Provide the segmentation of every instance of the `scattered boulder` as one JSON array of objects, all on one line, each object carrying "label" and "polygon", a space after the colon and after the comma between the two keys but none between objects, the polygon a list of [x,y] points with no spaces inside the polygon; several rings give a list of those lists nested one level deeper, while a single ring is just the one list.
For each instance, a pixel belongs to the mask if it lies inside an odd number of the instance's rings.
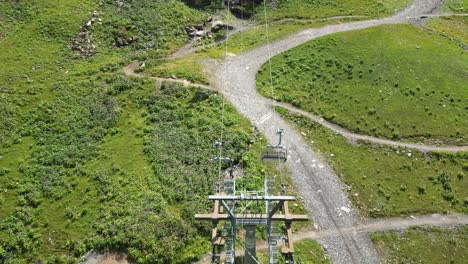
[{"label": "scattered boulder", "polygon": [[195,29],[200,31],[205,29],[205,25],[203,24],[198,24],[192,27],[196,28]]},{"label": "scattered boulder", "polygon": [[195,37],[195,30],[196,32],[195,28],[191,27],[186,27],[185,30],[188,36],[191,38]]},{"label": "scattered boulder", "polygon": [[99,13],[96,11],[94,11],[90,19],[83,25],[81,27],[80,31],[76,37],[72,39],[68,46],[73,51],[78,54],[83,58],[89,57],[94,54],[97,47],[94,43],[90,31],[89,31],[93,24],[97,22],[98,23],[102,23],[102,19],[99,17]]},{"label": "scattered boulder", "polygon": [[123,0],[115,0],[115,3],[119,9],[120,8],[123,6],[124,2]]},{"label": "scattered boulder", "polygon": [[207,23],[208,21],[208,27],[205,22],[196,25],[185,27],[185,31],[186,31],[188,37],[196,41],[200,41],[204,38],[209,38],[209,39],[213,38],[213,33],[215,33],[221,30],[226,28],[230,30],[234,28],[215,17],[210,16],[206,20]]},{"label": "scattered boulder", "polygon": [[125,32],[121,31],[119,31],[116,36],[115,41],[113,45],[115,47],[122,47],[127,46],[133,43],[138,41],[140,39],[136,36],[129,36],[131,37],[126,36]]},{"label": "scattered boulder", "polygon": [[218,20],[215,20],[211,22],[211,32],[215,33],[222,29],[226,29],[226,28],[230,30],[234,28],[233,27],[227,24],[222,21]]},{"label": "scattered boulder", "polygon": [[195,34],[195,36],[200,37],[204,36],[206,33],[204,30],[199,30],[201,31],[196,31]]}]

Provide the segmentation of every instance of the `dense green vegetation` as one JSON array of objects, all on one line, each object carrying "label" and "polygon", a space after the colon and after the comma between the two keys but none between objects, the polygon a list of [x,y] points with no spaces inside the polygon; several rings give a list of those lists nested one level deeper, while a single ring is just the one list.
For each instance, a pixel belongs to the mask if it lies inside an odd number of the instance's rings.
[{"label": "dense green vegetation", "polygon": [[454,212],[468,213],[468,180],[466,176],[468,174],[467,153],[450,154],[446,153],[423,153],[402,149],[372,145],[360,142],[356,143],[350,142],[340,135],[334,133],[307,118],[297,114],[291,114],[283,108],[278,108],[279,113],[288,120],[303,134],[305,139],[313,149],[320,151],[329,164],[333,166],[343,181],[350,186],[349,195],[355,206],[360,209],[363,214],[372,217],[384,217],[401,215]]},{"label": "dense green vegetation", "polygon": [[[125,251],[136,263],[188,263],[209,251],[209,223],[195,222],[192,213],[211,209],[206,196],[212,193],[217,176],[212,161],[214,140],[219,137],[222,96],[212,92],[166,84],[159,88],[152,81],[125,77],[117,71],[131,60],[163,57],[187,41],[184,28],[205,19],[208,14],[205,9],[195,10],[178,1],[126,1],[120,6],[116,1],[13,1],[0,3],[1,23],[0,46],[7,51],[0,54],[0,117],[0,263],[74,263],[89,250]],[[250,123],[229,105],[225,104],[224,155],[234,157],[247,176],[239,179],[239,189],[258,189],[265,174],[276,174],[276,169],[260,163],[258,156],[266,141],[260,137],[255,139]],[[300,203],[294,210],[305,211]]]},{"label": "dense green vegetation", "polygon": [[[329,264],[330,262],[323,249],[319,243],[313,240],[309,239],[305,239],[300,241],[296,241],[294,244],[295,251],[294,258],[297,263],[304,263],[325,264]],[[265,253],[261,253],[257,255],[260,263],[268,263],[268,255]],[[284,264],[285,263],[283,259],[280,259],[280,264]]]},{"label": "dense green vegetation", "polygon": [[378,17],[390,15],[401,9],[407,5],[409,1],[407,0],[383,0],[385,1],[373,0],[366,1],[352,0],[323,1],[317,0],[286,0],[282,1],[276,1],[276,8],[270,8],[271,18],[274,20],[285,18],[298,18],[302,19],[307,18],[318,18],[338,16],[359,16]]},{"label": "dense green vegetation", "polygon": [[466,0],[446,0],[444,5],[446,10],[452,11],[458,13],[467,13],[468,11],[468,1]]},{"label": "dense green vegetation", "polygon": [[[202,83],[206,84],[209,82],[205,76],[199,63],[204,60],[213,58],[218,59],[223,58],[226,51],[235,54],[263,45],[269,41],[274,41],[305,28],[318,27],[332,23],[340,23],[352,20],[362,19],[366,17],[384,16],[392,14],[396,10],[402,8],[408,1],[404,0],[398,1],[343,1],[343,3],[323,3],[314,0],[300,1],[291,0],[293,1],[280,1],[273,8],[269,2],[267,5],[267,19],[269,23],[267,39],[267,30],[263,24],[265,20],[263,5],[260,0],[255,6],[255,1],[246,1],[242,9],[243,11],[237,16],[246,18],[250,15],[257,14],[249,21],[258,25],[248,30],[236,34],[230,37],[226,48],[225,43],[219,44],[213,47],[207,48],[179,59],[175,60],[156,59],[152,58],[147,61],[144,71],[154,76],[167,77],[175,76],[181,78],[197,83]],[[285,18],[309,18],[317,20],[295,21],[279,21]],[[333,16],[348,16],[357,16],[348,18],[344,17],[331,20],[319,20],[325,18]],[[213,9],[216,5],[212,3],[206,7]],[[225,17],[231,22],[232,18]]]},{"label": "dense green vegetation", "polygon": [[[12,1],[0,3],[1,23],[0,45],[5,52],[0,53],[0,105],[1,109],[0,132],[0,262],[19,263],[72,263],[89,250],[112,250],[127,251],[132,259],[140,263],[188,262],[196,259],[206,252],[209,246],[207,239],[209,225],[194,222],[192,212],[210,207],[205,196],[213,191],[215,177],[209,160],[213,153],[212,144],[219,134],[221,96],[209,92],[169,85],[156,89],[152,81],[122,77],[117,71],[131,59],[164,56],[187,41],[183,27],[205,18],[206,14],[190,9],[178,1],[125,1],[121,7],[114,1],[91,1]],[[245,150],[251,139],[251,124],[226,105],[225,142],[226,153],[242,163],[253,179],[261,179],[265,170],[257,159],[243,160]],[[246,188],[253,183],[243,180]]]},{"label": "dense green vegetation", "polygon": [[[224,42],[214,46],[202,49],[196,52],[177,59],[163,59],[159,58],[155,59],[150,57],[146,62],[144,68],[139,70],[154,76],[163,77],[172,77],[174,76],[188,80],[195,83],[209,84],[208,80],[203,72],[201,62],[208,59],[223,59],[226,52],[236,54],[256,48],[267,43],[267,32],[265,26],[257,26],[245,31],[237,33],[229,38],[228,43]],[[306,22],[294,21],[290,21],[271,24],[268,29],[268,41],[274,41],[305,28],[312,27],[317,27],[332,23],[336,23],[349,21],[350,19],[343,18],[330,21],[310,21]]]},{"label": "dense green vegetation", "polygon": [[[126,77],[118,71],[132,60],[147,61],[148,73],[173,75],[199,82],[208,82],[201,72],[193,74],[193,65],[185,64],[186,68],[170,67],[161,59],[188,41],[184,27],[205,21],[212,12],[222,7],[222,1],[214,1],[192,8],[192,1],[112,0],[88,0],[82,1],[58,0],[0,1],[0,101],[0,263],[76,263],[79,257],[91,250],[124,251],[137,263],[186,263],[197,259],[209,250],[210,224],[195,222],[192,213],[210,209],[211,205],[205,197],[213,192],[217,176],[212,161],[213,143],[220,135],[220,109],[222,98],[218,93],[166,83],[159,88],[150,80]],[[261,186],[263,177],[277,173],[276,168],[259,163],[258,156],[266,141],[255,134],[249,122],[226,103],[224,135],[224,155],[234,157],[246,174],[237,181],[240,189],[256,189]],[[431,179],[448,202],[438,203],[436,209],[462,211],[460,184],[464,184],[465,167],[461,174],[458,169],[460,157],[455,157],[445,175]],[[390,13],[405,1],[381,4],[369,0],[369,7],[379,7],[370,13],[362,5],[335,12],[341,14],[377,16]],[[233,52],[265,43],[264,28],[260,27],[232,39]],[[272,26],[271,39],[279,38],[306,25],[301,23],[289,22]],[[296,245],[298,253],[309,259],[311,242],[315,258],[325,259],[318,244],[308,241]],[[284,2],[272,18],[288,17],[282,9],[297,10],[299,1]],[[193,56],[220,57],[224,50],[221,46],[206,50]],[[299,213],[305,210],[299,202],[292,209]],[[322,13],[327,16],[336,14],[331,11]]]},{"label": "dense green vegetation", "polygon": [[[465,85],[468,80],[465,73],[468,69],[466,54],[460,46],[441,36],[434,35],[410,25],[390,25],[331,35],[310,42],[277,56],[272,59],[274,97],[321,116],[328,120],[341,125],[355,132],[396,139],[465,144],[468,133],[468,120],[466,112],[467,99],[465,95]],[[263,65],[257,77],[257,85],[264,96],[272,96],[269,81],[268,65]]]},{"label": "dense green vegetation", "polygon": [[397,231],[391,231],[373,234],[372,239],[383,259],[384,263],[465,263],[467,255],[466,249],[468,245],[468,226],[461,226],[451,229],[443,229],[432,227],[428,227],[412,228],[406,231],[401,232]]},{"label": "dense green vegetation", "polygon": [[455,41],[462,47],[466,47],[468,42],[468,33],[466,29],[468,26],[468,17],[459,17],[455,16],[453,17],[449,17],[433,18],[427,21],[424,25],[431,30]]}]

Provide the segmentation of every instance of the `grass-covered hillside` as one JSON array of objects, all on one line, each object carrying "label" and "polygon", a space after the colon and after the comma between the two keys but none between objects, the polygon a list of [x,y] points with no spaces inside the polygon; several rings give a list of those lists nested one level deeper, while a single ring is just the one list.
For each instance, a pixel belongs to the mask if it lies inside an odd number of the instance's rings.
[{"label": "grass-covered hillside", "polygon": [[389,25],[374,28],[331,35],[310,42],[277,56],[272,59],[274,93],[272,96],[269,81],[268,63],[262,67],[257,78],[258,89],[263,95],[276,98],[321,116],[328,120],[341,125],[355,132],[389,138],[437,143],[466,144],[468,129],[466,87],[468,66],[467,54],[459,44],[447,37],[429,32],[410,25]]},{"label": "grass-covered hillside", "polygon": [[[170,53],[188,41],[184,27],[206,19],[209,12],[187,6],[183,1],[64,1],[4,1],[0,2],[0,158],[0,263],[77,263],[77,258],[92,250],[127,251],[132,260],[141,263],[186,263],[196,259],[209,250],[208,225],[193,221],[193,213],[210,208],[205,196],[213,192],[216,176],[211,162],[214,140],[219,137],[222,98],[216,93],[167,84],[158,89],[153,81],[126,77],[118,71],[130,61],[148,56],[159,57]],[[224,134],[226,155],[241,161],[247,147],[252,139],[250,123],[236,113],[232,107],[226,105]],[[264,169],[255,157],[242,162],[256,185]]]},{"label": "grass-covered hillside", "polygon": [[459,13],[466,13],[468,10],[468,1],[466,0],[446,0],[444,3],[444,8],[445,10],[454,12]]},{"label": "grass-covered hillside", "polygon": [[465,263],[467,255],[466,249],[468,245],[467,242],[468,230],[468,226],[461,226],[448,229],[444,229],[432,227],[427,227],[413,228],[406,231],[390,231],[372,234],[372,239],[375,244],[377,249],[382,256],[383,263]]},{"label": "grass-covered hillside", "polygon": [[411,1],[407,0],[370,0],[366,1],[354,0],[340,0],[332,1],[310,0],[285,0],[281,1],[275,1],[275,4],[273,8],[270,7],[271,17],[273,20],[287,18],[295,18],[308,19],[338,16],[357,16],[378,17],[387,16],[392,14],[406,6]]},{"label": "grass-covered hillside", "polygon": [[[408,1],[404,0],[364,1],[325,1],[307,0],[267,1],[265,7],[262,0],[243,0],[241,5],[231,5],[232,11],[237,17],[246,19],[255,26],[230,36],[227,47],[224,43],[200,50],[196,53],[191,54],[175,60],[168,60],[150,56],[146,61],[145,68],[141,70],[150,75],[165,77],[179,77],[197,83],[208,83],[209,81],[202,71],[201,62],[206,59],[218,59],[223,57],[225,52],[237,54],[265,44],[269,41],[274,41],[305,28],[324,26],[328,24],[343,23],[349,21],[388,16],[405,7]],[[213,9],[220,6],[214,1],[201,1],[199,7],[207,9]],[[224,17],[225,21],[232,24],[239,24],[232,16],[224,16],[222,12],[217,16]],[[210,39],[204,38],[202,44],[213,43],[217,38]],[[265,19],[268,23],[268,31],[265,26]]]},{"label": "grass-covered hillside", "polygon": [[381,146],[357,142],[350,142],[342,136],[332,132],[320,125],[301,115],[293,114],[282,108],[278,108],[279,113],[294,125],[297,130],[304,136],[305,141],[310,143],[311,148],[321,152],[329,163],[333,166],[342,180],[350,187],[348,193],[353,203],[364,215],[372,217],[379,217],[402,216],[416,214],[443,213],[468,213],[468,205],[467,152],[455,153],[423,153],[406,149]]}]

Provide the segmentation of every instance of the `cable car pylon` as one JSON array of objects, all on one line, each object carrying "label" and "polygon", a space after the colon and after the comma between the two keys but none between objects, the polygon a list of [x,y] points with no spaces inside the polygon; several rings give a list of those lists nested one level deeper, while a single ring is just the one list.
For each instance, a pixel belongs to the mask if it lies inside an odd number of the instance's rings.
[{"label": "cable car pylon", "polygon": [[[269,264],[275,264],[279,263],[278,242],[282,240],[283,244],[281,251],[286,263],[290,264],[294,264],[294,245],[292,235],[292,223],[298,221],[308,221],[307,215],[299,215],[291,214],[288,205],[289,201],[295,201],[295,197],[285,195],[285,189],[282,183],[281,188],[280,195],[276,195],[276,186],[274,178],[265,177],[263,190],[254,191],[240,190],[236,190],[236,182],[234,177],[230,176],[224,180],[223,188],[218,181],[217,194],[208,196],[208,199],[213,202],[213,212],[210,214],[196,214],[194,219],[211,221],[213,225],[212,230],[211,240],[213,248],[211,262],[213,264],[218,264],[222,263],[222,257],[224,252],[224,263],[229,264],[234,264],[236,256],[235,246],[237,241],[237,225],[245,226],[246,232],[246,242],[244,248],[243,264],[258,264],[259,262],[256,256],[256,237],[255,235],[257,226],[265,226],[267,234]],[[278,145],[273,149],[280,150],[287,155],[287,149],[281,146],[281,137],[284,130],[280,129],[277,132],[280,138]],[[229,158],[216,157],[212,160],[231,162],[232,169],[233,160]],[[286,230],[281,230],[277,224],[283,222]],[[259,203],[264,203],[264,213],[259,213],[261,207]]]}]

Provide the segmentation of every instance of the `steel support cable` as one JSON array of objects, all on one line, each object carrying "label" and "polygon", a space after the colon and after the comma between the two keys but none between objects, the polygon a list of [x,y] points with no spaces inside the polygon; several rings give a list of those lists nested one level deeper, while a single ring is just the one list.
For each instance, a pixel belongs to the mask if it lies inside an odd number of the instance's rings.
[{"label": "steel support cable", "polygon": [[[266,4],[266,0],[263,0],[264,17],[265,23],[265,31],[267,47],[268,57],[269,75],[271,97],[274,104],[275,101],[275,96],[274,89],[272,72],[271,53],[269,35],[269,28],[267,11]],[[279,155],[278,154],[277,162],[280,176],[280,180],[281,188],[282,188],[284,182],[283,177],[281,162]],[[279,151],[279,147],[278,145],[278,149]]]},{"label": "steel support cable", "polygon": [[274,91],[273,82],[272,72],[271,55],[270,45],[269,36],[269,29],[267,13],[266,4],[266,0],[263,0],[263,4],[265,23],[265,29],[266,39],[268,54],[269,74],[270,85],[271,95],[272,100],[275,101]]},{"label": "steel support cable", "polygon": [[[263,4],[265,23],[265,31],[267,46],[268,57],[269,75],[270,86],[272,102],[275,103],[275,96],[274,91],[272,71],[271,54],[271,50],[269,36],[268,17],[267,15],[266,0],[263,0]],[[271,244],[271,219],[267,224],[268,246],[269,264],[272,261],[273,247]],[[278,154],[277,160],[280,177],[281,191],[282,196],[283,194],[283,185],[284,187],[283,180],[282,169],[280,156]],[[277,135],[279,136],[279,140],[277,148],[277,152],[281,150],[281,144],[282,130],[277,130]],[[266,206],[267,214],[269,214],[270,208],[270,204],[267,202]]]},{"label": "steel support cable", "polygon": [[[220,142],[218,157],[219,157],[218,164],[218,189],[221,185],[222,163],[221,156],[222,158],[223,144],[224,132],[225,110],[225,101],[224,96],[220,96],[222,97],[221,114],[221,124],[220,139],[219,144]],[[227,10],[226,31],[225,52],[225,58],[227,58],[228,50],[229,33],[230,11],[230,1],[227,1]],[[225,77],[224,82],[225,86],[227,85],[228,81],[228,62],[226,61],[224,67],[225,65]]]},{"label": "steel support cable", "polygon": [[[237,241],[241,246],[244,250],[244,256],[246,252],[249,256],[250,254],[246,248],[247,236],[247,232],[246,232],[246,236],[245,236],[242,244],[242,241]],[[240,52],[242,53],[244,49],[244,34],[242,30],[240,32]],[[244,20],[244,0],[242,0],[240,1],[241,7],[241,24]],[[242,214],[246,211],[249,206],[253,201],[251,201],[241,210],[240,214]],[[246,227],[244,226],[246,225],[242,224],[242,229],[246,231]],[[244,264],[244,257],[241,258],[241,263]],[[243,66],[243,57],[241,57],[241,63]],[[252,257],[255,259],[253,256]]]}]

